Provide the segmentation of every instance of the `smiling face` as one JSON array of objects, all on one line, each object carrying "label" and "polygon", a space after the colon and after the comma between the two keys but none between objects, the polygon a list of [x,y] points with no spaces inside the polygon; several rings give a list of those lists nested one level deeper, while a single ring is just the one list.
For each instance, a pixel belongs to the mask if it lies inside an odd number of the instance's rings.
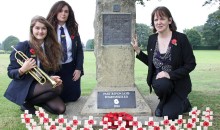
[{"label": "smiling face", "polygon": [[57,15],[57,19],[58,19],[60,25],[62,25],[67,21],[69,14],[69,9],[67,5],[65,5]]},{"label": "smiling face", "polygon": [[171,25],[172,19],[173,18],[168,18],[168,17],[162,14],[156,13],[154,16],[154,23],[155,29],[156,29],[158,33],[162,33],[168,30],[170,30],[169,27],[170,23]]},{"label": "smiling face", "polygon": [[32,29],[33,36],[37,39],[39,43],[43,43],[44,39],[47,35],[47,27],[45,26],[46,25],[40,22],[36,22]]}]

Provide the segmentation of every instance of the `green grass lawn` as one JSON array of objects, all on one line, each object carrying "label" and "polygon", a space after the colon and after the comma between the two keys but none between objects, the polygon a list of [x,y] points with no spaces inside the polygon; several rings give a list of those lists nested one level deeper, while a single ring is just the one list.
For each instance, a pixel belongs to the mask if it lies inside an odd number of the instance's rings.
[{"label": "green grass lawn", "polygon": [[[205,110],[206,107],[210,107],[214,112],[214,117],[213,126],[208,130],[216,130],[220,129],[220,81],[219,83],[220,75],[220,51],[203,51],[197,50],[199,51],[194,51],[196,57],[197,65],[195,70],[190,74],[191,76],[193,86],[193,90],[189,96],[191,102],[193,106],[197,106],[201,110]],[[20,114],[22,114],[18,106],[4,98],[3,95],[11,79],[8,78],[7,73],[7,67],[9,63],[9,54],[0,54],[0,95],[1,93],[0,102],[0,130],[24,130],[25,128],[24,124],[21,124]],[[82,88],[82,95],[87,96],[92,92],[96,85],[96,68],[95,57],[93,52],[85,52],[84,68],[85,74],[82,78],[81,84]],[[149,94],[149,89],[146,83],[147,67],[143,63],[136,59],[135,66],[135,82],[143,94]]]}]

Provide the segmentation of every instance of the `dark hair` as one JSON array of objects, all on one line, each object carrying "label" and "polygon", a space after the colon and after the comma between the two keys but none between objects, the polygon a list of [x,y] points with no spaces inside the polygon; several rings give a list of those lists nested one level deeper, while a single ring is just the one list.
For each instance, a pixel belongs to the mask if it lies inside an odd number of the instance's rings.
[{"label": "dark hair", "polygon": [[[29,43],[31,48],[32,48],[35,50],[36,54],[40,60],[45,70],[50,71],[56,71],[60,69],[60,63],[62,55],[59,54],[62,54],[61,46],[57,40],[57,35],[53,27],[44,17],[40,16],[36,16],[32,18],[30,26],[30,41]],[[44,45],[45,53],[41,51],[40,47],[38,43],[38,40],[34,37],[33,32],[32,30],[35,25],[38,22],[44,24],[47,29],[47,34],[45,38],[44,39]]]},{"label": "dark hair", "polygon": [[64,6],[68,6],[69,11],[69,15],[67,20],[66,23],[67,28],[70,33],[70,35],[74,35],[78,34],[78,24],[75,19],[74,13],[71,7],[67,2],[63,1],[59,1],[55,3],[51,8],[46,19],[50,22],[55,29],[56,32],[57,30],[58,24],[57,15],[60,11],[61,13],[61,11]]},{"label": "dark hair", "polygon": [[170,25],[169,26],[170,30],[172,31],[176,31],[177,29],[176,25],[170,11],[169,10],[169,9],[163,6],[158,6],[160,7],[155,8],[152,13],[151,16],[151,24],[153,27],[153,32],[155,33],[157,31],[154,24],[154,19],[155,15],[164,16],[168,18],[168,19],[171,18],[172,18],[172,21]]}]

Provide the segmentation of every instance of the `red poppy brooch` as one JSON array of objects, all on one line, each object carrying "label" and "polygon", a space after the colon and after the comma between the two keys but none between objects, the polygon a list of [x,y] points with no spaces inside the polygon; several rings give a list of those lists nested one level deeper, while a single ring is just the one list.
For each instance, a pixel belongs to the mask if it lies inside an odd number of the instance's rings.
[{"label": "red poppy brooch", "polygon": [[33,57],[31,58],[36,57],[35,52],[35,50],[34,49],[30,49],[31,57]]},{"label": "red poppy brooch", "polygon": [[173,45],[177,46],[177,40],[176,39],[172,39],[171,42]]},{"label": "red poppy brooch", "polygon": [[73,35],[71,35],[71,39],[74,39],[75,36]]}]

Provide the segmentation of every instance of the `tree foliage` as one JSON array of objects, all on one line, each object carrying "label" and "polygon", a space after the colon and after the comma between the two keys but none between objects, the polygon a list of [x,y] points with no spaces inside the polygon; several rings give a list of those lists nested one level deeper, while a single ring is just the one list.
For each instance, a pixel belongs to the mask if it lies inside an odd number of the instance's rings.
[{"label": "tree foliage", "polygon": [[148,26],[144,24],[141,24],[137,23],[136,26],[136,31],[138,39],[138,43],[142,50],[143,49],[147,49],[148,38],[152,33],[152,29]]},{"label": "tree foliage", "polygon": [[2,44],[3,44],[3,49],[6,51],[10,51],[13,49],[10,47],[16,45],[19,41],[20,40],[16,37],[14,36],[10,36],[8,37],[4,40]]},{"label": "tree foliage", "polygon": [[0,50],[3,50],[2,43],[0,43]]},{"label": "tree foliage", "polygon": [[86,43],[86,48],[87,50],[91,50],[94,49],[94,39],[89,39]]},{"label": "tree foliage", "polygon": [[210,45],[220,45],[220,10],[217,10],[217,11],[211,14],[209,14],[208,19],[205,24],[204,27],[203,32],[203,36],[206,43]]},{"label": "tree foliage", "polygon": [[197,31],[193,29],[186,29],[188,30],[184,30],[184,32],[187,36],[191,45],[193,46],[197,46],[201,45],[201,40],[202,38],[198,31]]},{"label": "tree foliage", "polygon": [[220,8],[220,0],[206,0],[203,5],[203,6],[210,5],[218,3],[219,5],[219,10]]}]

